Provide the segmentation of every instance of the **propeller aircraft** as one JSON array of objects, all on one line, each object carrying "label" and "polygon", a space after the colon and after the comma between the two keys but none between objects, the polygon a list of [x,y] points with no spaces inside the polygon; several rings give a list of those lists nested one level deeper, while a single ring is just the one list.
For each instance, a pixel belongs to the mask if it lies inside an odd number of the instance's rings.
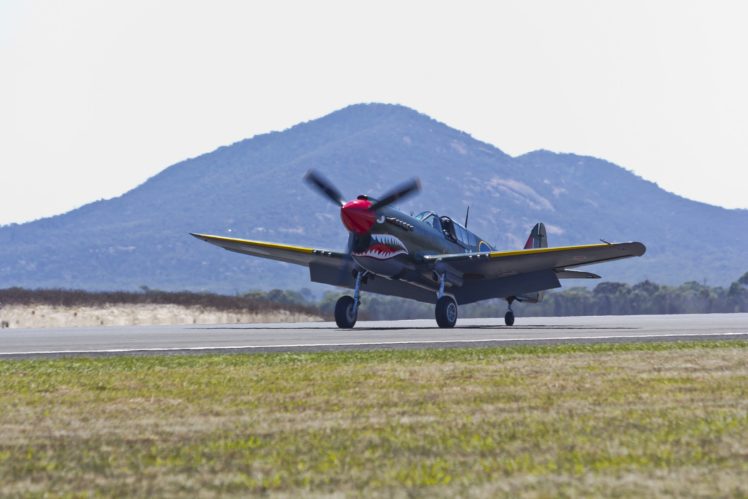
[{"label": "propeller aircraft", "polygon": [[534,226],[523,249],[500,251],[465,227],[451,218],[428,210],[412,217],[391,207],[396,202],[420,190],[420,181],[414,179],[400,185],[378,198],[361,195],[348,202],[332,182],[311,169],[304,178],[307,183],[340,208],[341,221],[349,233],[347,251],[339,252],[323,249],[194,233],[194,237],[234,252],[301,265],[309,267],[311,281],[353,289],[353,296],[342,296],[335,305],[335,320],[339,328],[353,328],[357,320],[362,291],[394,296],[435,304],[435,318],[439,327],[452,328],[457,321],[459,305],[495,298],[506,299],[505,325],[514,325],[513,301],[537,303],[545,290],[561,287],[560,280],[573,278],[594,279],[599,275],[573,269],[580,266],[643,255],[647,248],[640,242],[590,244],[574,246],[548,247],[547,232],[542,222]]}]

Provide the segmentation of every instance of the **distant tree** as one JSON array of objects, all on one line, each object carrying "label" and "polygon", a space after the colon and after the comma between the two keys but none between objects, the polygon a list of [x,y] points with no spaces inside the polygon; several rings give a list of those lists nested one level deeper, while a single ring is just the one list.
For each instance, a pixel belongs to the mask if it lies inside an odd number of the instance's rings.
[{"label": "distant tree", "polygon": [[748,272],[747,272],[741,276],[738,280],[737,282],[742,285],[744,286],[748,286]]},{"label": "distant tree", "polygon": [[648,280],[645,280],[633,286],[632,289],[635,291],[639,291],[650,297],[656,294],[659,290],[660,286]]},{"label": "distant tree", "polygon": [[627,284],[618,282],[603,282],[594,287],[594,293],[597,295],[605,295],[614,296],[619,294],[623,292],[628,286]]},{"label": "distant tree", "polygon": [[595,287],[593,292],[596,304],[596,313],[600,315],[622,314],[629,313],[628,298],[630,291],[628,284],[617,282],[602,282]]}]

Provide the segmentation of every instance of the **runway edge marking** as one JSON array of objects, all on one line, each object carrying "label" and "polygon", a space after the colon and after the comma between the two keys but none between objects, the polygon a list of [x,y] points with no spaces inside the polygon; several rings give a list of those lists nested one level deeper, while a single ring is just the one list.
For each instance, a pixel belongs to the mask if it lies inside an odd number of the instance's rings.
[{"label": "runway edge marking", "polygon": [[181,347],[167,347],[93,350],[59,350],[12,352],[0,352],[0,356],[60,355],[65,354],[93,354],[149,352],[209,351],[214,350],[246,350],[269,349],[304,348],[353,347],[378,346],[448,344],[493,343],[503,343],[584,340],[608,340],[626,339],[630,340],[660,338],[679,338],[713,336],[748,336],[748,331],[744,332],[704,333],[653,334],[645,334],[633,336],[608,335],[602,336],[577,336],[530,338],[499,338],[436,340],[373,342],[332,343],[311,343],[271,345],[239,345],[217,346]]}]

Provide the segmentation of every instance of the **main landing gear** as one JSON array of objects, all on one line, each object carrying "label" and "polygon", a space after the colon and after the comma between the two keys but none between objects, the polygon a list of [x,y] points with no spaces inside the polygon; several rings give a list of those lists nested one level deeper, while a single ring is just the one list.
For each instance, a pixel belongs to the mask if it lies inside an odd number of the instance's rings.
[{"label": "main landing gear", "polygon": [[336,323],[339,328],[348,329],[353,328],[357,320],[357,314],[360,303],[360,290],[362,281],[366,276],[367,271],[356,271],[355,276],[354,296],[344,296],[338,299],[335,306],[335,319]]},{"label": "main landing gear", "polygon": [[[335,320],[338,327],[345,329],[353,328],[357,320],[357,315],[360,302],[361,283],[366,281],[367,271],[357,270],[355,274],[355,281],[353,297],[349,296],[344,296],[338,299],[335,306]],[[439,285],[435,310],[435,318],[439,328],[454,328],[458,317],[458,308],[457,303],[453,297],[445,294],[445,284],[446,278],[445,274],[438,274]],[[507,298],[508,309],[504,317],[506,326],[513,326],[515,319],[511,304],[516,300],[515,296]]]},{"label": "main landing gear", "polygon": [[440,328],[452,328],[456,323],[458,315],[458,309],[456,301],[451,296],[445,295],[444,291],[445,283],[445,274],[439,274],[439,289],[437,293],[437,301],[435,311],[436,322]]},{"label": "main landing gear", "polygon": [[511,298],[507,298],[508,308],[508,309],[505,315],[505,323],[507,326],[511,326],[514,324],[515,318],[514,313],[511,308],[512,304],[512,302],[516,299],[513,297],[509,297]]},{"label": "main landing gear", "polygon": [[437,323],[440,328],[453,328],[456,322],[458,314],[458,310],[456,302],[451,296],[441,296],[437,301],[435,311],[435,316]]}]

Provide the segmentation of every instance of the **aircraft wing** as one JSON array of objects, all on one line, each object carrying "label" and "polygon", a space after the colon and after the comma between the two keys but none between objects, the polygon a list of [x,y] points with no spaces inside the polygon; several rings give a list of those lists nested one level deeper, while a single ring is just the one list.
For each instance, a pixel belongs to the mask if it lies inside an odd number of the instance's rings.
[{"label": "aircraft wing", "polygon": [[428,255],[423,258],[437,266],[445,265],[458,272],[466,279],[488,279],[546,270],[554,270],[560,279],[574,276],[591,278],[598,277],[594,274],[567,271],[568,268],[643,255],[647,249],[642,243],[636,242],[610,244],[597,244],[561,247],[533,248],[514,251],[503,251],[442,255]]},{"label": "aircraft wing", "polygon": [[350,257],[346,254],[332,251],[284,244],[240,239],[221,236],[191,233],[192,236],[230,251],[299,265],[308,266],[313,263],[323,263],[329,266],[343,268],[350,265]]}]

